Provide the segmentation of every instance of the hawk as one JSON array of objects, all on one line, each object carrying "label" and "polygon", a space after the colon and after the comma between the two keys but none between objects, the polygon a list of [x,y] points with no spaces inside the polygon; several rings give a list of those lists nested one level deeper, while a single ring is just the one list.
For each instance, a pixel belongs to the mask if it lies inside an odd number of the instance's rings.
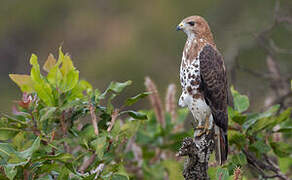
[{"label": "hawk", "polygon": [[194,137],[201,137],[204,133],[208,134],[211,129],[215,127],[216,160],[222,165],[227,159],[228,149],[227,131],[228,125],[228,115],[227,111],[228,97],[228,89],[226,71],[223,59],[214,42],[212,34],[208,24],[205,19],[199,16],[191,16],[186,18],[177,26],[177,30],[182,30],[187,36],[187,38],[183,52],[180,70],[180,80],[182,88],[182,94],[179,100],[179,105],[183,107],[187,106],[192,113],[195,120],[198,124],[195,130]]}]

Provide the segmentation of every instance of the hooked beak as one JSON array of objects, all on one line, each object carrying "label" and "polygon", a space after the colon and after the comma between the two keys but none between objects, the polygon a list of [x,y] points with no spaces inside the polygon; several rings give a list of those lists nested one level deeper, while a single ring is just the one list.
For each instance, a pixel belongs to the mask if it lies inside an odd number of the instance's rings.
[{"label": "hooked beak", "polygon": [[183,22],[182,24],[181,22],[176,28],[177,31],[182,30],[184,26]]}]

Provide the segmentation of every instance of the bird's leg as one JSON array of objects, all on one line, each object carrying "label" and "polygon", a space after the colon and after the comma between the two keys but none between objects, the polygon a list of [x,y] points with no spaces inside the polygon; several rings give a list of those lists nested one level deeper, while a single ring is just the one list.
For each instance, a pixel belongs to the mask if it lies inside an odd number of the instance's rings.
[{"label": "bird's leg", "polygon": [[201,130],[199,134],[196,135],[196,137],[201,137],[202,135],[206,133],[207,136],[209,134],[211,129],[213,125],[212,118],[211,120],[212,116],[210,119],[211,114],[207,114],[203,127],[202,125],[197,126],[195,129]]}]

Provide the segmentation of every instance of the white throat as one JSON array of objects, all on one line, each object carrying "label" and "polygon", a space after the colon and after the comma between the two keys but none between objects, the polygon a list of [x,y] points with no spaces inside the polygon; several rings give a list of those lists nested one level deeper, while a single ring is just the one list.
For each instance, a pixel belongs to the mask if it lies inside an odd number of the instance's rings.
[{"label": "white throat", "polygon": [[192,41],[194,40],[196,36],[195,35],[194,33],[188,31],[186,32],[187,36],[187,41],[191,42]]}]

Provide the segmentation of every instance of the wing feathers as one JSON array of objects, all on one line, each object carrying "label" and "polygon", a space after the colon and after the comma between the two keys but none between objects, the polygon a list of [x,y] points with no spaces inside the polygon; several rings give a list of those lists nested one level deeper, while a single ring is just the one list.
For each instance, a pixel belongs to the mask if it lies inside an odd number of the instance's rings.
[{"label": "wing feathers", "polygon": [[206,101],[211,108],[214,120],[217,126],[221,127],[226,133],[228,125],[227,102],[227,97],[228,93],[227,88],[227,82],[225,69],[222,57],[219,52],[210,45],[206,45],[200,53],[199,58],[200,62],[200,66],[201,80],[203,91],[204,97]]}]

